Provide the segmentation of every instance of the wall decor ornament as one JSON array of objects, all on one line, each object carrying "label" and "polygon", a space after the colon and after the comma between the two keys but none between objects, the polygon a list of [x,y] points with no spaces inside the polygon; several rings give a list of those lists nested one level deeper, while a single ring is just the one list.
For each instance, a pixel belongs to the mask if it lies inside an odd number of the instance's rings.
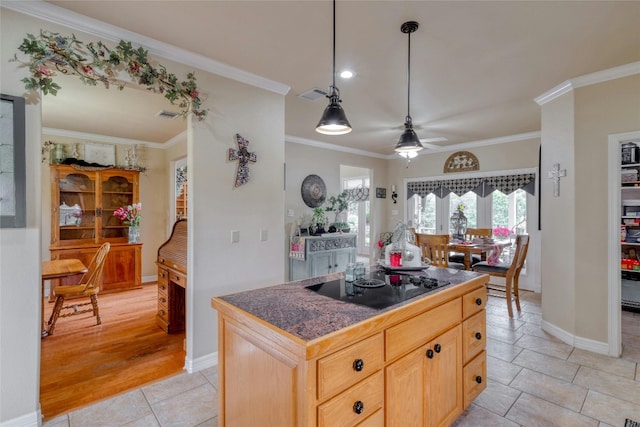
[{"label": "wall decor ornament", "polygon": [[229,161],[239,160],[238,161],[236,172],[235,187],[237,187],[248,182],[250,177],[249,162],[254,163],[257,161],[257,157],[255,153],[248,151],[249,141],[244,138],[239,134],[236,134],[236,141],[239,149],[229,149],[228,156]]},{"label": "wall decor ornament", "polygon": [[322,178],[317,175],[308,175],[303,181],[301,188],[301,195],[305,204],[309,207],[313,208],[321,206],[325,202],[326,196],[326,186]]},{"label": "wall decor ornament", "polygon": [[117,78],[120,72],[125,71],[138,84],[145,87],[150,91],[161,94],[173,104],[177,104],[181,108],[180,115],[192,114],[200,120],[204,119],[208,110],[202,109],[200,93],[196,85],[196,76],[192,73],[188,73],[185,80],[180,81],[175,74],[169,73],[163,65],[152,65],[148,60],[148,51],[140,47],[134,48],[130,42],[121,40],[112,50],[100,41],[85,43],[77,39],[75,35],[65,36],[58,33],[41,30],[38,36],[27,34],[18,50],[28,56],[28,60],[23,61],[15,54],[12,60],[27,66],[31,75],[22,79],[26,90],[41,90],[43,94],[56,95],[61,88],[53,79],[58,74],[78,76],[83,83],[94,86],[101,82],[107,89],[112,85],[117,86],[121,91],[127,84]]},{"label": "wall decor ornament", "polygon": [[460,172],[475,171],[479,170],[479,161],[475,155],[467,151],[461,151],[453,153],[449,156],[445,162],[444,167],[444,173],[451,173]]},{"label": "wall decor ornament", "polygon": [[376,198],[386,198],[386,188],[377,187],[376,190]]}]

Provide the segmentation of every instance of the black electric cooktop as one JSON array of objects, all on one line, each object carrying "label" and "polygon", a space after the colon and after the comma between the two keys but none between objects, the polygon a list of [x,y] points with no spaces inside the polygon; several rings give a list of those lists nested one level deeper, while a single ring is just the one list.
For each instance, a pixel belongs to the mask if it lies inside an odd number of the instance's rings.
[{"label": "black electric cooktop", "polygon": [[342,301],[366,306],[377,309],[385,308],[432,291],[437,288],[450,284],[450,282],[435,279],[419,275],[397,274],[390,272],[374,272],[364,279],[357,280],[353,282],[347,282],[343,279],[336,280],[315,285],[309,286],[307,288],[322,295]]}]

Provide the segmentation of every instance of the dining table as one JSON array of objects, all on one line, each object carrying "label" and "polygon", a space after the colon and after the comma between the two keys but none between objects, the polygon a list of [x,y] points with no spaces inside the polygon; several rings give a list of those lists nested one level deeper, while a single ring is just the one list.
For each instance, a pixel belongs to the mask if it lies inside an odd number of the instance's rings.
[{"label": "dining table", "polygon": [[[44,295],[45,281],[55,279],[83,274],[87,272],[87,267],[78,259],[60,259],[58,260],[50,260],[42,262],[41,275],[42,279],[41,308],[42,337],[48,336],[45,323],[44,314]],[[53,286],[49,291],[53,295]]]},{"label": "dining table", "polygon": [[510,246],[512,242],[506,241],[499,241],[478,243],[471,241],[467,242],[450,242],[448,245],[448,249],[453,252],[463,253],[464,257],[464,261],[463,262],[466,270],[471,270],[472,266],[472,254],[476,254],[480,255],[482,261],[485,261],[490,251],[497,250],[498,252],[497,256],[500,256],[504,248]]}]

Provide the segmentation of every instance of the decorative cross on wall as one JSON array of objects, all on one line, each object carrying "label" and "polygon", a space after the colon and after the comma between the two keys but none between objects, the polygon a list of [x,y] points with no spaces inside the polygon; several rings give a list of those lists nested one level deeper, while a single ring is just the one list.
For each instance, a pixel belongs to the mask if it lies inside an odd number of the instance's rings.
[{"label": "decorative cross on wall", "polygon": [[242,137],[240,134],[236,134],[236,139],[238,147],[238,150],[233,149],[229,149],[228,157],[230,161],[238,160],[238,163],[236,172],[235,187],[237,187],[249,181],[249,162],[255,163],[257,160],[256,154],[248,151],[249,141]]},{"label": "decorative cross on wall", "polygon": [[558,162],[553,165],[552,171],[548,171],[548,178],[553,180],[553,197],[560,197],[560,177],[566,177],[566,169],[560,170],[560,166]]}]

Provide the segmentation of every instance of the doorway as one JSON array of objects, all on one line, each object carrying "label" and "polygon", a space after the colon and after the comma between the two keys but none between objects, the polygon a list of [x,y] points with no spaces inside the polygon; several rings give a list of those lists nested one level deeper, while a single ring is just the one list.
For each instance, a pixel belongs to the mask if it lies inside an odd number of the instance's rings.
[{"label": "doorway", "polygon": [[622,281],[620,268],[622,253],[620,238],[620,228],[622,213],[622,201],[626,196],[621,189],[621,152],[622,144],[631,141],[640,141],[640,131],[609,135],[608,142],[608,179],[609,187],[608,237],[608,322],[609,326],[608,341],[608,352],[610,356],[618,357],[622,354],[623,346],[622,324],[621,320],[622,312]]},{"label": "doorway", "polygon": [[[138,165],[149,167],[140,176],[140,200],[143,204],[142,235],[142,289],[109,294],[99,294],[102,325],[96,327],[95,320],[88,320],[91,325],[80,325],[85,320],[80,316],[59,320],[55,335],[44,339],[41,343],[40,389],[42,393],[47,386],[52,393],[64,393],[55,382],[55,376],[76,382],[75,391],[95,401],[101,400],[183,371],[187,357],[184,345],[186,333],[168,335],[156,325],[158,297],[155,262],[158,247],[168,239],[175,216],[168,213],[175,202],[175,184],[169,187],[169,177],[173,176],[166,159],[169,146],[173,155],[184,157],[187,151],[187,122],[181,119],[171,120],[168,126],[174,129],[171,138],[163,138],[146,130],[141,119],[127,109],[135,109],[137,115],[143,108],[149,121],[158,123],[155,113],[168,107],[168,101],[161,96],[147,91],[130,88],[123,91],[109,90],[99,87],[77,86],[66,79],[60,83],[63,88],[56,97],[42,97],[42,137],[65,146],[66,157],[84,158],[83,145],[88,141],[115,147],[116,165],[128,166],[132,156],[138,160]],[[51,201],[48,159],[43,159],[41,171],[42,205],[42,260],[48,260],[51,223]],[[103,368],[119,366],[116,370],[104,375],[93,375],[90,384],[82,377],[73,378],[74,370],[97,362]],[[73,105],[74,110],[86,98],[90,98],[91,106],[84,109],[94,112],[99,119],[87,120],[78,118],[77,111],[65,111],[64,105]],[[79,399],[68,399],[66,408],[60,403],[55,403],[55,411],[68,411],[75,406],[90,403]],[[127,369],[134,369],[143,359],[152,369],[145,373],[138,369],[135,375],[126,376]],[[111,113],[134,116],[135,126],[126,118],[112,118]],[[96,354],[117,355],[117,360],[101,361]],[[118,312],[118,317],[107,320],[109,308]],[[92,343],[97,353],[91,353],[82,341]],[[43,404],[43,415],[48,419],[53,413]],[[65,337],[64,326],[72,326],[76,329]],[[127,134],[127,128],[140,132],[136,136]],[[153,125],[158,130],[164,127],[166,121]],[[106,390],[111,394],[98,394],[97,389]],[[101,386],[100,381],[111,381],[109,386]],[[46,363],[54,367],[53,371],[46,371]],[[127,96],[136,100],[129,102]],[[96,111],[100,107],[106,111]],[[45,379],[42,375],[52,375]]]},{"label": "doorway", "polygon": [[371,224],[370,220],[371,208],[370,195],[371,169],[344,165],[340,165],[341,191],[347,191],[349,203],[347,221],[351,229],[350,233],[357,233],[357,254],[359,258],[369,257],[371,245]]}]

